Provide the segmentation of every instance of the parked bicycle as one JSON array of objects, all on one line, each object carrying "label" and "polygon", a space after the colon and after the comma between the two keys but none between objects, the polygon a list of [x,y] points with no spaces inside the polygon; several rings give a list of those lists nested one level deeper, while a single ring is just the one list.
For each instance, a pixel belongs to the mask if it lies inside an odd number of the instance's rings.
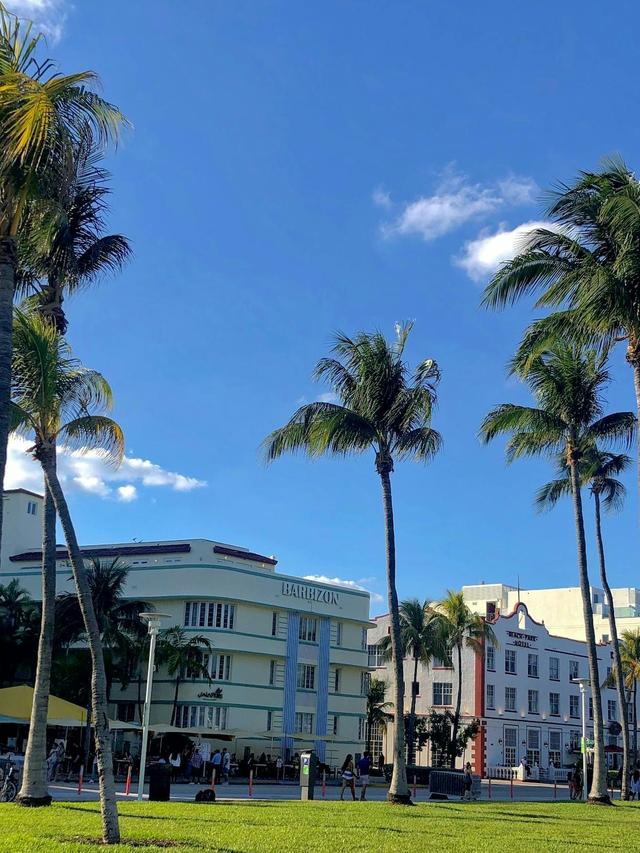
[{"label": "parked bicycle", "polygon": [[2,774],[2,785],[0,788],[0,802],[13,802],[16,798],[18,789],[15,771],[15,765],[10,761],[8,761],[4,772],[0,771]]}]

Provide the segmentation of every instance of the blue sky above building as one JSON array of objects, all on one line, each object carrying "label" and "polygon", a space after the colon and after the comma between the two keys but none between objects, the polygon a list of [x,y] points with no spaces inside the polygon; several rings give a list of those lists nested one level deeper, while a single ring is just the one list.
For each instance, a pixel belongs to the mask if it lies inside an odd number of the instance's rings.
[{"label": "blue sky above building", "polygon": [[[259,442],[301,404],[328,391],[309,379],[315,362],[328,352],[332,331],[393,330],[395,321],[416,320],[408,355],[413,362],[432,356],[441,365],[442,379],[434,424],[444,435],[444,451],[432,465],[398,464],[394,476],[400,596],[436,597],[449,587],[486,580],[541,587],[577,583],[574,535],[569,504],[541,517],[533,510],[533,493],[551,474],[545,462],[522,462],[506,468],[501,443],[483,449],[476,437],[481,418],[498,401],[527,401],[527,392],[505,374],[505,365],[533,312],[529,304],[494,314],[479,308],[481,290],[496,263],[511,252],[522,225],[543,220],[544,192],[619,151],[633,168],[638,142],[637,32],[640,14],[635,3],[541,3],[533,10],[506,1],[485,4],[232,2],[78,2],[19,0],[9,6],[37,15],[50,34],[49,51],[66,71],[93,67],[102,77],[104,94],[122,108],[134,125],[108,163],[113,172],[112,229],[129,235],[136,255],[124,274],[69,302],[70,339],[79,357],[111,380],[128,446],[126,467],[114,475],[93,459],[64,460],[70,500],[82,542],[207,537],[277,554],[284,572],[350,580],[373,591],[375,613],[384,609],[384,547],[380,490],[371,457],[311,462],[295,457],[264,467]],[[606,522],[611,581],[633,586],[638,504],[631,474],[626,509]],[[613,355],[610,409],[634,408],[631,376],[620,347]],[[35,486],[34,475],[14,445],[10,485]]]}]

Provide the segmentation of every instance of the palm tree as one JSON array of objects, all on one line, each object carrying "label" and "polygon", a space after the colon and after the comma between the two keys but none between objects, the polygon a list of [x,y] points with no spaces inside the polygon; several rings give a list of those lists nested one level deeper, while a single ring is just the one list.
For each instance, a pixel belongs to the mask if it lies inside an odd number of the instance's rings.
[{"label": "palm tree", "polygon": [[622,669],[625,687],[632,697],[634,743],[633,748],[634,754],[633,767],[637,767],[638,755],[638,729],[637,706],[637,685],[640,680],[640,628],[634,631],[629,630],[623,631],[620,645]]},{"label": "palm tree", "polygon": [[[42,215],[46,215],[46,189],[51,173],[82,136],[90,135],[98,146],[103,147],[117,136],[124,119],[121,113],[92,90],[98,80],[93,72],[85,71],[65,76],[59,73],[50,59],[38,59],[37,53],[41,35],[32,35],[32,25],[21,22],[0,3],[0,483],[4,477],[10,416],[12,337],[12,302],[15,290],[17,265],[17,239],[21,236],[24,217],[37,206]],[[0,536],[2,525],[2,507],[0,501]]]},{"label": "palm tree", "polygon": [[[613,595],[608,581],[601,516],[601,505],[607,510],[616,510],[621,508],[626,491],[625,487],[616,477],[630,466],[633,461],[625,454],[615,454],[595,447],[586,453],[580,464],[580,476],[582,485],[589,485],[594,502],[595,529],[601,581],[607,604],[610,635],[614,660],[612,686],[616,687],[622,718],[623,758],[621,797],[625,800],[629,798],[629,754],[630,750],[628,721],[626,711],[627,703],[624,684]],[[541,510],[554,507],[560,497],[571,494],[571,481],[565,458],[560,456],[557,463],[559,477],[541,488],[536,497],[536,504]]]},{"label": "palm tree", "polygon": [[[110,418],[100,412],[110,407],[112,396],[110,386],[99,373],[84,368],[71,355],[69,347],[53,326],[37,314],[28,315],[16,310],[14,322],[13,391],[12,416],[14,430],[33,439],[32,455],[42,466],[46,486],[51,494],[65,537],[92,662],[92,705],[98,769],[104,843],[118,843],[120,837],[114,785],[110,735],[108,725],[108,703],[107,684],[100,632],[85,566],[64,494],[57,474],[53,449],[58,441],[82,451],[99,448],[105,460],[118,464],[124,452],[124,438],[120,427]],[[41,639],[35,690],[40,699],[32,707],[31,729],[21,797],[37,801],[47,797],[47,792],[38,786],[44,749],[32,734],[45,732],[48,696],[42,685],[50,683],[50,653],[48,659],[43,649],[51,647],[51,636]]]},{"label": "palm tree", "polygon": [[391,716],[390,710],[392,707],[392,703],[386,700],[386,684],[383,680],[375,678],[370,678],[366,704],[367,740],[366,747],[371,756],[371,749],[372,735],[375,729],[386,729],[387,724]]},{"label": "palm tree", "polygon": [[208,664],[203,659],[203,653],[211,653],[212,645],[208,638],[203,635],[189,635],[182,626],[176,625],[161,632],[158,653],[159,661],[165,664],[170,676],[175,678],[175,690],[170,723],[173,727],[176,723],[180,684],[188,672],[195,678],[205,678],[211,680]]},{"label": "palm tree", "polygon": [[[489,307],[502,306],[532,292],[540,294],[536,304],[540,307],[563,307],[561,311],[537,321],[528,331],[516,360],[521,366],[560,337],[578,344],[600,344],[606,347],[617,341],[626,343],[626,359],[633,371],[638,427],[640,419],[640,183],[621,159],[605,160],[601,172],[581,172],[573,186],[564,186],[552,196],[552,202],[546,213],[553,223],[551,227],[532,230],[518,255],[500,268],[485,290],[483,301]],[[638,475],[640,488],[640,451],[638,457]]]},{"label": "palm tree", "polygon": [[[410,323],[396,328],[396,339],[390,344],[381,333],[360,333],[353,339],[341,333],[336,336],[333,351],[337,357],[321,359],[316,368],[314,377],[327,380],[340,403],[316,402],[302,406],[285,426],[274,431],[264,442],[267,460],[274,460],[287,452],[303,451],[312,457],[333,454],[341,456],[373,450],[375,454],[375,466],[381,482],[385,527],[388,595],[394,680],[394,704],[398,715],[402,714],[404,706],[403,660],[400,621],[396,584],[396,555],[391,480],[395,459],[430,460],[441,447],[441,437],[430,425],[439,371],[433,359],[422,360],[412,378],[403,359],[403,353],[412,327]],[[404,725],[395,725],[393,773],[388,798],[392,802],[409,803],[410,799],[406,775]]]},{"label": "palm tree", "polygon": [[[411,700],[407,734],[407,763],[411,765],[415,764],[415,734],[418,670],[419,663],[428,667],[434,657],[444,658],[447,654],[443,629],[443,621],[441,616],[428,601],[421,602],[417,599],[402,601],[399,606],[400,627],[403,658],[411,657],[413,664],[413,675],[411,685]],[[379,643],[385,660],[391,661],[392,655],[390,635],[385,635]],[[396,724],[401,725],[400,714]]]},{"label": "palm tree", "polygon": [[573,346],[558,344],[553,349],[534,358],[524,378],[535,396],[538,408],[502,403],[487,415],[481,427],[481,436],[486,443],[501,434],[511,434],[507,447],[508,462],[524,456],[564,456],[570,474],[577,545],[578,564],[593,707],[594,731],[594,772],[589,802],[609,802],[606,783],[606,765],[604,757],[603,723],[598,666],[588,570],[581,487],[580,463],[595,446],[619,441],[630,442],[636,422],[633,413],[623,412],[603,416],[602,391],[610,379],[603,356]]},{"label": "palm tree", "polygon": [[451,750],[450,754],[451,766],[455,767],[458,734],[460,723],[463,678],[462,651],[463,647],[469,648],[477,655],[483,654],[485,642],[497,646],[498,642],[492,627],[479,614],[472,612],[466,604],[462,592],[448,590],[445,598],[436,607],[437,612],[443,617],[445,642],[449,658],[455,650],[456,655],[457,687],[456,703],[453,719],[451,738]]},{"label": "palm tree", "polygon": [[5,682],[10,685],[15,683],[17,673],[22,670],[32,671],[33,650],[38,636],[37,625],[40,615],[38,606],[33,602],[27,591],[21,585],[19,579],[13,579],[5,586],[0,584],[0,683]]}]

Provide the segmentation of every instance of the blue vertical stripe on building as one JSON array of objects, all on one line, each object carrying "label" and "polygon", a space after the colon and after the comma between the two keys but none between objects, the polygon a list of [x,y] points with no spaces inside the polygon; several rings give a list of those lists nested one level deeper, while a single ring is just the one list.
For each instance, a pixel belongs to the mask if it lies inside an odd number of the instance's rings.
[{"label": "blue vertical stripe on building", "polygon": [[289,612],[288,621],[284,686],[282,751],[285,757],[293,747],[293,740],[291,736],[294,732],[295,724],[295,715],[297,680],[297,670],[299,639],[300,614],[296,612]]},{"label": "blue vertical stripe on building", "polygon": [[[316,735],[325,736],[327,731],[329,673],[330,631],[330,620],[326,617],[320,619],[319,636],[318,669],[316,715]],[[321,740],[316,740],[315,746],[320,761],[325,762],[326,742]]]}]

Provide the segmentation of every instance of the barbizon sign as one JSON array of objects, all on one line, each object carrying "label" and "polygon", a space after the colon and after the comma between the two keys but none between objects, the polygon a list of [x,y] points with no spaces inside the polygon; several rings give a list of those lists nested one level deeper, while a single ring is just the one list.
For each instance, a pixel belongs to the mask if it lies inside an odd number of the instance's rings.
[{"label": "barbizon sign", "polygon": [[282,581],[282,595],[288,597],[304,599],[308,601],[315,601],[327,604],[333,604],[337,605],[339,602],[339,594],[332,590],[318,588],[298,583]]}]

